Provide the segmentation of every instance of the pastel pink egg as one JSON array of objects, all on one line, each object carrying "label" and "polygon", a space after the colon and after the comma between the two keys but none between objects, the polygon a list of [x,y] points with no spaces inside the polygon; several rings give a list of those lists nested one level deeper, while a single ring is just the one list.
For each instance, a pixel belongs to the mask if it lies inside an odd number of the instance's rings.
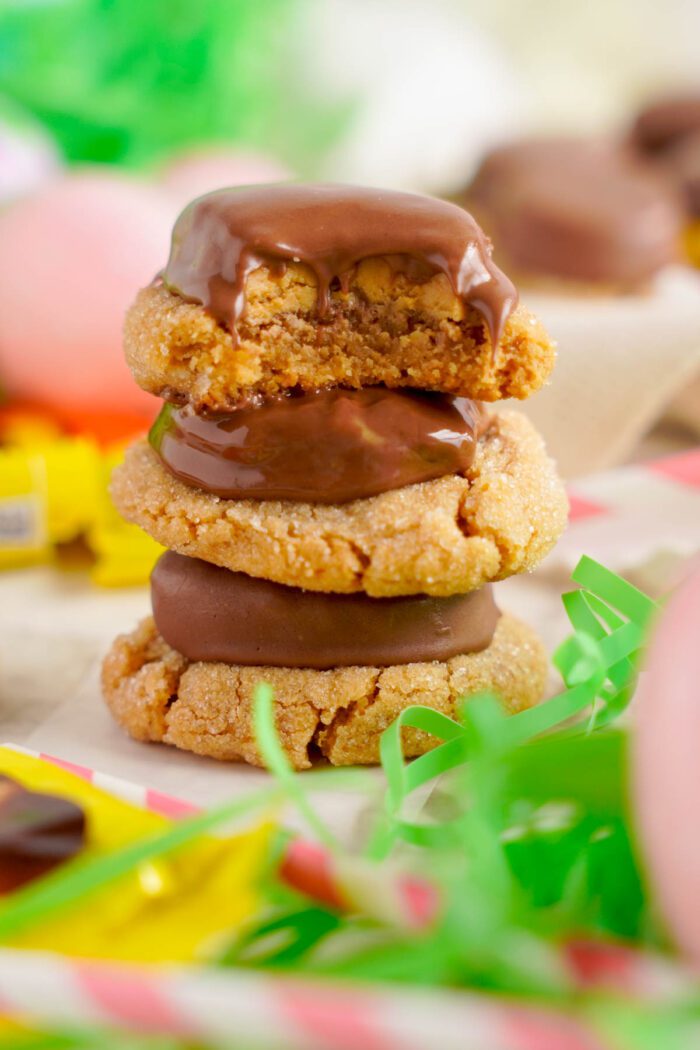
[{"label": "pastel pink egg", "polygon": [[160,190],[144,182],[99,170],[91,169],[65,176],[0,212],[0,382],[9,394],[59,410],[101,410],[154,413],[158,402],[137,387],[123,359],[121,336],[124,313],[139,288],[151,280],[167,259],[172,208]]},{"label": "pastel pink egg", "polygon": [[694,572],[671,598],[654,632],[635,702],[635,732],[633,740],[633,793],[637,822],[654,892],[672,937],[692,961],[700,967],[700,837],[698,833],[700,800],[700,566]]},{"label": "pastel pink egg", "polygon": [[161,184],[171,194],[177,213],[193,199],[206,193],[223,187],[282,181],[292,178],[292,173],[280,162],[264,154],[225,148],[210,148],[187,153],[172,161],[162,172]]}]

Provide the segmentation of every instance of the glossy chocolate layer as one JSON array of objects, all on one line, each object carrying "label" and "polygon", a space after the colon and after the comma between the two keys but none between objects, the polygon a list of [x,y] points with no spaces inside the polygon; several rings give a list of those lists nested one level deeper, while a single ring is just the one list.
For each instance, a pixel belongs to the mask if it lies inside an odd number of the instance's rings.
[{"label": "glossy chocolate layer", "polygon": [[477,437],[487,418],[477,403],[456,396],[372,387],[360,390],[337,389],[276,397],[226,414],[197,414],[190,408],[164,406],[148,437],[167,469],[186,483],[224,498],[276,499],[338,504],[468,469],[473,461]]},{"label": "glossy chocolate layer", "polygon": [[85,815],[75,803],[59,797],[29,791],[8,777],[0,774],[0,893],[7,893],[42,875],[76,855],[83,848],[85,835]]},{"label": "glossy chocolate layer", "polygon": [[158,560],[151,577],[151,594],[155,623],[165,642],[192,661],[208,661],[242,665],[320,669],[350,666],[384,666],[446,659],[459,654],[482,650],[490,644],[499,616],[489,585],[470,595],[438,598],[423,595],[377,599],[361,594],[343,595],[304,591],[234,572],[169,551]]},{"label": "glossy chocolate layer", "polygon": [[302,262],[314,271],[318,284],[317,307],[320,320],[327,316],[331,308],[330,286],[336,281],[344,291],[349,287],[354,267],[364,259],[382,255],[395,257],[395,265],[412,270],[416,263],[447,275],[456,294],[481,312],[496,347],[504,324],[518,300],[513,284],[492,262],[490,244],[472,217],[451,203],[418,195],[360,187],[326,184],[281,184],[220,190],[197,199],[188,206],[175,223],[169,260],[162,277],[169,290],[205,306],[219,322],[230,328],[235,340],[237,323],[245,307],[245,286],[248,275],[263,264],[280,276],[289,262]]},{"label": "glossy chocolate layer", "polygon": [[545,139],[519,141],[496,149],[485,158],[465,196],[465,203],[474,211],[510,265],[522,274],[625,287],[642,286],[661,268],[676,258],[681,219],[677,202],[667,186],[626,151],[601,140]]}]

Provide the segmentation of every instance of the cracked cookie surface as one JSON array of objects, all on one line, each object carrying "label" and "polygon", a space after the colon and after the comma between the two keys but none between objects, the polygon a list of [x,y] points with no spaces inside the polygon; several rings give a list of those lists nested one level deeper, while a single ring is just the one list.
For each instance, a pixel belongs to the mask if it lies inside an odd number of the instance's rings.
[{"label": "cracked cookie surface", "polygon": [[386,260],[375,258],[360,263],[347,292],[332,290],[329,316],[320,322],[316,314],[317,282],[310,268],[291,263],[283,277],[272,276],[265,266],[251,273],[246,284],[246,310],[237,325],[238,341],[200,305],[189,302],[158,284],[142,289],[125,317],[124,342],[127,361],[139,386],[170,401],[227,411],[252,394],[271,395],[290,388],[309,390],[338,385],[353,388],[375,385],[442,391],[488,402],[507,397],[525,399],[542,386],[553,369],[556,349],[538,320],[521,305],[510,316],[495,356],[482,316],[455,296],[447,278],[440,273],[421,283],[393,270]]},{"label": "cracked cookie surface", "polygon": [[478,443],[474,463],[464,475],[451,475],[339,506],[271,501],[225,500],[188,486],[171,476],[146,441],[133,445],[113,475],[112,495],[121,515],[140,526],[165,547],[234,570],[303,589],[347,593],[363,591],[375,597],[423,593],[438,596],[467,593],[493,581],[533,568],[553,546],[566,525],[567,503],[564,489],[533,425],[518,412],[503,412],[493,418]]},{"label": "cracked cookie surface", "polygon": [[[328,671],[232,666],[221,663],[192,663],[168,646],[148,617],[130,634],[116,638],[101,670],[104,697],[116,721],[136,740],[160,742],[224,761],[242,761],[259,766],[260,758],[254,739],[251,712],[255,685],[264,680],[275,689],[275,714],[280,739],[295,769],[307,769],[318,752],[334,765],[373,764],[379,761],[379,736],[409,704],[424,704],[453,716],[458,698],[491,689],[500,696],[509,714],[537,704],[544,694],[548,660],[535,631],[506,613],[502,615],[488,649],[439,662],[409,664],[387,668],[351,667]],[[435,742],[428,734],[411,729],[403,731],[406,756],[425,753]]]}]

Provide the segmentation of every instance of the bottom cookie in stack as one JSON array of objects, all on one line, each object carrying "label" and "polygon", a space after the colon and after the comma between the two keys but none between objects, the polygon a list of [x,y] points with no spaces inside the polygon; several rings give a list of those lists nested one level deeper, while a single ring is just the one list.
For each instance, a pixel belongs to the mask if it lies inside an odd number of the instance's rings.
[{"label": "bottom cookie in stack", "polygon": [[[510,713],[526,708],[542,699],[547,671],[547,658],[536,633],[516,619],[497,610],[489,584],[467,595],[373,598],[363,594],[335,594],[307,591],[249,576],[169,551],[161,558],[152,575],[153,618],[146,619],[130,634],[117,638],[103,665],[103,692],[114,717],[136,739],[162,742],[214,758],[261,764],[252,725],[253,696],[257,683],[267,681],[275,690],[277,728],[294,768],[307,768],[318,754],[336,765],[377,763],[380,735],[408,704],[424,704],[453,716],[458,699],[486,689],[497,693]],[[421,755],[435,743],[426,733],[404,730],[405,754]]]}]

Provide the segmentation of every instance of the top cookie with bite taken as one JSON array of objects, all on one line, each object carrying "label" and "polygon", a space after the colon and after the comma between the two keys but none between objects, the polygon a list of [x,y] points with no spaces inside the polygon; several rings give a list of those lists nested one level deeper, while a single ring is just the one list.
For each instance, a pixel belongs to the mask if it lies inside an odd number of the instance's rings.
[{"label": "top cookie with bite taken", "polygon": [[354,388],[376,385],[440,391],[484,401],[530,396],[545,382],[554,364],[555,350],[539,322],[518,303],[514,286],[491,260],[491,245],[469,213],[451,203],[411,194],[346,186],[284,184],[217,191],[194,201],[181,215],[174,228],[170,258],[161,277],[139,293],[125,320],[125,351],[134,376],[142,388],[174,402],[225,412],[251,400],[294,389],[305,391],[334,386]]}]

